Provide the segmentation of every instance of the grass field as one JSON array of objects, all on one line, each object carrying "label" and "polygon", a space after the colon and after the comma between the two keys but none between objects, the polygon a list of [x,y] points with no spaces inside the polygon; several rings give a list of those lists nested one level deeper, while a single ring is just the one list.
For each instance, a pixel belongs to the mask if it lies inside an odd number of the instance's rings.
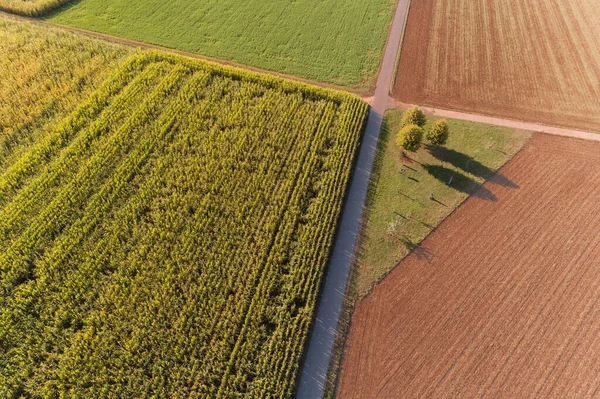
[{"label": "grass field", "polygon": [[0,0],[0,10],[16,14],[28,16],[39,16],[59,7],[72,0]]},{"label": "grass field", "polygon": [[[171,398],[290,397],[315,306],[320,279],[326,264],[359,136],[368,106],[355,97],[159,53],[134,54],[91,93],[87,81],[80,84],[87,94],[69,114],[57,113],[51,128],[15,145],[16,156],[6,158],[0,170],[0,397],[167,397]],[[8,37],[26,31],[33,39],[28,46],[12,49],[24,60],[43,52],[67,59],[65,51],[73,46],[93,60],[89,46],[73,41],[49,45],[47,29],[15,26],[0,33]],[[40,68],[34,81],[45,81],[52,93],[66,80]],[[3,128],[13,129],[18,121]]]},{"label": "grass field", "polygon": [[590,130],[600,132],[600,59],[600,3],[596,0],[544,0],[491,2],[487,0],[424,0],[412,3],[393,96],[405,102],[423,104],[553,125]]},{"label": "grass field", "polygon": [[51,21],[200,54],[319,81],[354,87],[366,92],[374,82],[382,53],[395,2],[391,0],[351,0],[342,2],[335,0],[319,0],[275,1],[252,0],[241,2],[237,0],[176,0],[169,2],[150,0],[134,2],[127,0],[87,0],[73,3],[50,17]]},{"label": "grass field", "polygon": [[[402,157],[400,149],[395,143],[395,133],[400,129],[401,110],[391,110],[386,113],[367,204],[367,216],[364,235],[361,241],[361,250],[355,272],[356,294],[362,297],[406,255],[418,245],[428,234],[470,194],[475,190],[522,147],[529,134],[525,132],[459,120],[449,120],[451,134],[448,144],[443,147],[422,147],[417,153],[409,154],[409,159]],[[431,125],[435,118],[430,117],[427,126]],[[430,199],[432,193],[436,201]],[[446,183],[452,178],[451,185]]]},{"label": "grass field", "polygon": [[[386,398],[596,398],[600,389],[600,305],[600,208],[600,143],[561,137],[534,134],[526,147],[501,169],[502,176],[491,178],[476,195],[471,197],[423,242],[421,252],[414,252],[402,261],[355,309],[337,397],[341,399]],[[486,200],[490,192],[497,201]]]}]

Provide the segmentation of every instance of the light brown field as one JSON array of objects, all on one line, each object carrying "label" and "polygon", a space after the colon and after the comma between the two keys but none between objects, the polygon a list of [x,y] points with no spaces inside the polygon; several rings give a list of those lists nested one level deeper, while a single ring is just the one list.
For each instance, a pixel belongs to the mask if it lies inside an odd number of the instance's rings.
[{"label": "light brown field", "polygon": [[600,144],[536,134],[528,146],[449,218],[356,307],[349,336],[338,389],[338,398],[460,398],[483,397],[506,398],[592,398],[600,394]]},{"label": "light brown field", "polygon": [[419,0],[412,3],[393,95],[401,101],[568,127],[600,131],[600,0]]}]

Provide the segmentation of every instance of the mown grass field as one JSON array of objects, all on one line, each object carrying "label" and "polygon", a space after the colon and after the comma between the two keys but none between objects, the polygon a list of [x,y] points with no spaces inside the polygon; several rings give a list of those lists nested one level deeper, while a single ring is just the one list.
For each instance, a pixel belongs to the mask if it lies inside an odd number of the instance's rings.
[{"label": "mown grass field", "polygon": [[[409,153],[407,158],[402,158],[400,149],[395,142],[395,135],[401,125],[402,110],[390,110],[385,117],[367,204],[367,219],[355,276],[356,294],[362,297],[404,257],[419,244],[433,229],[500,167],[515,155],[522,147],[529,136],[527,132],[458,120],[448,120],[451,131],[448,144],[443,147],[424,146],[416,153]],[[426,128],[437,119],[429,116]],[[488,200],[494,201],[493,193],[489,193]],[[421,256],[429,255],[423,250]],[[435,200],[429,199],[432,194]]]},{"label": "mown grass field", "polygon": [[[167,397],[172,398],[291,397],[300,359],[312,319],[319,283],[327,261],[360,133],[369,107],[355,96],[319,89],[159,53],[135,53],[92,92],[90,81],[80,82],[84,97],[71,97],[71,112],[56,114],[48,129],[22,133],[36,138],[17,142],[0,167],[0,397]],[[5,20],[2,36],[26,34],[35,39],[29,45],[11,49],[23,59],[47,52],[66,60],[74,47],[94,60],[91,41],[73,38],[53,45],[48,30]],[[66,81],[40,68],[34,81],[44,81],[49,89],[44,101],[48,103],[64,98],[56,87]],[[3,129],[18,129],[19,117]],[[14,83],[14,91],[25,90]]]},{"label": "mown grass field", "polygon": [[237,0],[175,0],[168,2],[157,0],[132,1],[126,0],[84,0],[65,7],[50,17],[51,21],[191,52],[315,80],[352,87],[365,92],[374,83],[395,4],[394,0],[351,0],[342,2],[335,0],[320,0],[274,1],[252,0],[241,2]]}]

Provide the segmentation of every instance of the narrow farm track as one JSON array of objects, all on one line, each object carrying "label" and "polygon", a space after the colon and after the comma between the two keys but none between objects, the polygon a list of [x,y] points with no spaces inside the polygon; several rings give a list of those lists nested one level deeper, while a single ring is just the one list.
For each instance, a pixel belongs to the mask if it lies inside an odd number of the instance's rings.
[{"label": "narrow farm track", "polygon": [[[397,6],[380,71],[374,96],[367,100],[372,106],[352,182],[344,208],[331,261],[329,266],[312,331],[296,397],[300,399],[307,398],[314,399],[322,396],[349,272],[351,265],[374,157],[384,112],[391,106],[397,106],[389,95],[395,69],[395,64],[403,33],[410,0],[400,0]],[[206,57],[196,54],[162,47],[113,36],[55,24],[46,21],[10,15],[10,17],[42,26],[50,26],[72,32],[131,47],[147,49],[156,49],[179,54],[187,57],[206,60],[314,85],[348,91],[348,88],[331,85]],[[459,119],[480,121],[501,126],[507,126],[536,131],[554,130],[557,134],[593,140],[600,139],[593,133],[551,128],[533,124],[526,124],[506,119],[494,118],[462,113],[451,115],[452,111],[429,109],[435,114]],[[578,371],[571,368],[575,366],[567,363],[556,372],[567,376]],[[543,389],[560,390],[561,386],[547,374],[549,385]],[[565,349],[561,355],[569,358],[582,348]],[[388,389],[386,385],[393,385],[393,381],[384,385],[384,391],[394,392],[392,387]],[[237,361],[232,354],[228,360],[231,365]],[[497,374],[498,382],[509,377]],[[226,397],[227,391],[224,387],[219,393]],[[257,303],[260,299],[261,291],[257,291]],[[223,386],[232,383],[225,378]],[[598,346],[596,340],[591,340],[591,345]],[[240,325],[246,326],[244,320],[239,320]],[[596,331],[593,325],[585,328]],[[488,118],[485,120],[477,120],[471,118]],[[295,330],[286,332],[292,336]],[[270,347],[264,350],[269,351],[276,349]],[[212,354],[218,360],[223,360],[216,355]],[[378,397],[366,395],[361,397]],[[582,273],[591,272],[585,269]]]},{"label": "narrow farm track", "polygon": [[[0,10],[0,15],[43,26],[49,26],[93,38],[134,48],[158,50],[238,68],[250,71],[279,77],[298,82],[331,89],[351,92],[358,95],[363,95],[362,99],[378,110],[381,115],[389,108],[406,108],[411,106],[395,100],[388,94],[393,83],[395,70],[395,60],[400,50],[401,41],[404,31],[406,18],[410,0],[401,0],[398,4],[384,54],[384,58],[380,67],[375,94],[369,97],[364,96],[365,93],[346,87],[301,78],[294,76],[214,58],[208,57],[198,54],[169,48],[106,34],[58,24],[35,18],[15,15]],[[457,119],[485,123],[493,125],[558,135],[596,141],[600,139],[597,132],[561,128],[561,127],[518,121],[511,119],[481,115],[453,110],[448,110],[436,107],[422,107],[428,112],[432,114]],[[398,20],[398,10],[403,7],[407,7],[403,15],[404,20]],[[394,61],[385,58],[390,58],[394,52]],[[390,37],[393,32],[395,37]]]},{"label": "narrow farm track", "polygon": [[534,398],[542,397],[583,398],[596,397],[600,384],[599,340],[600,322],[600,254],[598,245],[600,218],[597,199],[600,194],[600,144],[575,139],[536,134],[520,153],[449,218],[362,301],[356,306],[338,391],[338,398],[469,398],[473,397]]},{"label": "narrow farm track", "polygon": [[[500,118],[484,115],[469,113],[430,107],[422,106],[420,107],[429,114],[441,117],[475,122],[504,127],[508,127],[516,129],[548,134],[553,135],[593,141],[600,141],[600,132],[585,131],[581,130],[563,128],[509,119]],[[390,99],[390,108],[409,108],[410,104],[406,104]]]},{"label": "narrow farm track", "polygon": [[400,0],[397,5],[385,50],[374,96],[371,100],[371,108],[359,155],[339,226],[337,235],[319,303],[295,399],[317,399],[323,396],[328,371],[336,336],[348,279],[351,268],[373,164],[384,114],[389,104],[389,91],[391,86],[398,52],[409,7],[410,0]]}]

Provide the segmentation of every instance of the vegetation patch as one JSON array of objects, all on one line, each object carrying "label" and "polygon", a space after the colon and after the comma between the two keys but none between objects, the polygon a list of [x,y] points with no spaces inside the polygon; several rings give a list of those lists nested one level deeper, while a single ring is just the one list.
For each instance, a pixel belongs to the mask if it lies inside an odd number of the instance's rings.
[{"label": "vegetation patch", "polygon": [[4,169],[6,164],[12,162],[35,141],[43,139],[53,128],[56,124],[76,108],[82,100],[88,97],[131,53],[129,49],[80,36],[56,29],[41,29],[33,25],[21,22],[7,16],[0,16],[0,172]]},{"label": "vegetation patch", "polygon": [[174,0],[167,2],[160,0],[85,0],[68,6],[49,17],[51,21],[195,53],[319,81],[352,87],[367,92],[374,84],[396,1],[392,0],[318,0],[275,1],[253,0]]},{"label": "vegetation patch", "polygon": [[[356,97],[160,53],[148,52],[133,55],[97,88],[89,93],[90,82],[81,83],[85,95],[69,113],[57,113],[46,132],[31,140],[19,140],[0,168],[0,395],[55,397],[291,397],[301,356],[313,316],[320,280],[326,264],[368,106]],[[53,79],[50,71],[40,69],[33,80],[43,80],[56,94],[64,79]],[[34,53],[50,51],[41,45],[27,50]],[[3,129],[16,129],[16,121]]]},{"label": "vegetation patch", "polygon": [[16,14],[27,16],[39,16],[47,13],[73,0],[0,0],[0,10]]},{"label": "vegetation patch", "polygon": [[386,113],[367,204],[367,219],[354,279],[357,296],[363,296],[405,256],[411,251],[420,249],[418,244],[446,217],[500,167],[510,159],[524,144],[529,134],[521,131],[464,121],[446,120],[446,128],[439,118],[429,117],[424,129],[428,132],[449,129],[449,136],[445,145],[433,145],[425,140],[418,152],[402,154],[402,149],[395,140],[396,134],[407,121],[401,110],[393,110]]}]

